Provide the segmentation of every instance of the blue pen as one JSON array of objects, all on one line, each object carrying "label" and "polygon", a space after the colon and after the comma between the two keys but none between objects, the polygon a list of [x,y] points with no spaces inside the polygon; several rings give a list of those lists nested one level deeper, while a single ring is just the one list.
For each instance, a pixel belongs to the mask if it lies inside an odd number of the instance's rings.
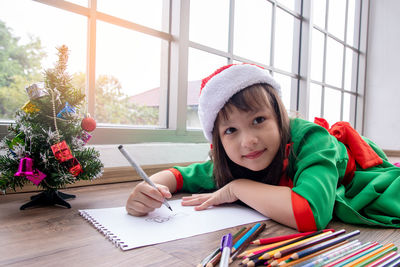
[{"label": "blue pen", "polygon": [[220,261],[220,267],[226,267],[229,265],[229,261],[232,247],[232,237],[231,233],[227,233],[229,234],[223,236],[221,240],[221,248],[220,248],[222,253]]},{"label": "blue pen", "polygon": [[232,252],[236,251],[240,246],[241,245],[245,242],[248,237],[249,239],[249,236],[255,232],[261,225],[262,224],[258,223],[252,227],[244,236],[235,243],[233,247]]}]

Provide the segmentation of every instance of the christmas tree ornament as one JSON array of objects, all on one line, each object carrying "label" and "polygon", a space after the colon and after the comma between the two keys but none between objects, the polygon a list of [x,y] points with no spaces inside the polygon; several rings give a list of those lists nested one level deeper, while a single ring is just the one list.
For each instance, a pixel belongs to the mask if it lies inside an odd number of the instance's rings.
[{"label": "christmas tree ornament", "polygon": [[86,131],[89,132],[91,132],[95,130],[96,128],[96,122],[93,118],[88,115],[82,120],[81,124],[81,128]]},{"label": "christmas tree ornament", "polygon": [[26,102],[21,108],[24,112],[30,114],[30,113],[34,113],[40,111],[40,109],[34,104],[30,101],[30,100]]},{"label": "christmas tree ornament", "polygon": [[64,162],[73,158],[72,152],[71,151],[65,140],[61,142],[51,146],[51,148],[56,159],[60,162]]},{"label": "christmas tree ornament", "polygon": [[9,140],[7,140],[7,144],[10,149],[13,149],[14,146],[18,144],[24,145],[25,144],[25,140],[24,140],[25,138],[24,133],[20,132],[22,133],[17,134],[11,141]]},{"label": "christmas tree ornament", "polygon": [[85,131],[83,131],[81,135],[80,137],[79,135],[79,139],[81,139],[86,145],[87,143],[92,137],[92,135]]},{"label": "christmas tree ornament", "polygon": [[34,174],[33,169],[33,161],[32,159],[28,157],[25,157],[20,160],[18,171],[13,175],[16,176],[26,176],[30,175],[32,176]]},{"label": "christmas tree ornament", "polygon": [[71,174],[76,177],[77,176],[82,172],[82,168],[80,164],[76,158],[73,158],[66,162],[66,164],[68,169]]},{"label": "christmas tree ornament", "polygon": [[65,104],[65,106],[57,115],[58,118],[66,119],[67,114],[68,115],[75,114],[76,112],[75,107],[71,106],[67,101]]},{"label": "christmas tree ornament", "polygon": [[37,169],[36,168],[33,172],[33,175],[28,175],[25,177],[36,185],[38,186],[42,180],[46,177],[46,174],[45,174]]},{"label": "christmas tree ornament", "polygon": [[34,100],[45,96],[50,94],[46,91],[44,82],[38,82],[26,87],[26,90],[30,100]]}]

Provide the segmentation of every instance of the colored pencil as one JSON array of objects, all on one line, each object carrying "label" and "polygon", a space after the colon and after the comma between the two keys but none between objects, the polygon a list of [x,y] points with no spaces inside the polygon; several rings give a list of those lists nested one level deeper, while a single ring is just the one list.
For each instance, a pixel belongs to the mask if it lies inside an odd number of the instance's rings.
[{"label": "colored pencil", "polygon": [[397,249],[398,248],[393,245],[392,247],[389,247],[382,251],[377,254],[373,255],[366,259],[356,266],[362,267],[367,266],[372,263],[387,255],[388,254],[395,252]]},{"label": "colored pencil", "polygon": [[398,252],[392,251],[394,252],[391,252],[382,257],[371,263],[366,266],[369,267],[374,267],[378,266],[382,264],[388,260],[392,257],[398,254],[396,253]]},{"label": "colored pencil", "polygon": [[261,225],[262,224],[258,223],[252,227],[243,237],[236,242],[232,248],[232,253],[233,253],[249,238]]},{"label": "colored pencil", "polygon": [[286,267],[298,265],[296,266],[302,266],[303,262],[313,258],[317,256],[327,252],[342,245],[344,241],[343,242],[335,244],[331,246],[324,248],[313,253],[303,257],[296,260],[293,260],[290,258],[287,260],[280,263],[279,262],[279,266],[284,266]]},{"label": "colored pencil", "polygon": [[367,254],[362,256],[363,257],[358,258],[351,262],[343,266],[346,267],[354,267],[358,265],[372,257],[380,253],[380,252],[389,250],[393,248],[393,247],[397,249],[394,245],[395,244],[391,243],[370,252],[370,253]]},{"label": "colored pencil", "polygon": [[270,249],[278,248],[278,246],[286,243],[290,241],[296,240],[298,238],[294,238],[292,239],[281,241],[278,242],[265,245],[259,246],[255,248],[246,250],[240,255],[238,256],[247,257],[253,256],[255,255],[262,252],[265,252]]},{"label": "colored pencil", "polygon": [[398,255],[399,257],[396,257],[396,259],[393,259],[392,262],[391,260],[389,264],[385,264],[385,265],[381,267],[398,267],[400,265],[400,254]]},{"label": "colored pencil", "polygon": [[317,266],[330,259],[343,255],[349,251],[350,251],[361,244],[359,240],[354,240],[354,241],[347,243],[346,243],[341,246],[326,253],[322,254],[318,257],[314,259],[312,259],[308,262],[304,262],[304,263],[303,267],[312,267]]},{"label": "colored pencil", "polygon": [[364,244],[361,244],[343,255],[340,255],[332,259],[330,259],[326,261],[323,262],[324,266],[328,266],[332,267],[334,265],[330,264],[333,263],[337,264],[353,256],[378,244],[377,242],[371,243],[372,242],[368,242]]},{"label": "colored pencil", "polygon": [[[262,245],[274,243],[291,239],[304,236],[315,233],[317,231],[312,231],[310,232],[306,232],[293,234],[281,236],[272,237],[268,238],[258,239],[254,241],[252,241],[252,244],[258,245]],[[334,229],[324,229],[323,232],[331,231],[334,232]]]},{"label": "colored pencil", "polygon": [[[205,258],[203,259],[201,263],[196,266],[198,267],[205,267],[208,262],[220,252],[220,248],[219,247],[216,249]],[[246,227],[242,227],[240,230],[233,235],[233,239],[235,240],[235,238],[239,237],[241,233],[245,231],[246,229]]]},{"label": "colored pencil", "polygon": [[398,254],[390,258],[386,261],[384,262],[380,265],[378,266],[381,267],[388,267],[399,260],[400,260],[400,254]]},{"label": "colored pencil", "polygon": [[298,245],[282,250],[281,250],[274,254],[274,258],[279,258],[293,253],[297,251],[305,248],[310,247],[315,245],[333,238],[346,232],[343,228],[342,230],[340,230],[318,238],[312,239],[308,241]]},{"label": "colored pencil", "polygon": [[382,247],[382,245],[376,242],[373,242],[374,245],[367,249],[359,252],[355,255],[351,256],[346,256],[346,259],[342,261],[339,263],[332,265],[333,263],[333,262],[327,265],[327,266],[343,266],[369,253],[381,247]]},{"label": "colored pencil", "polygon": [[303,257],[316,252],[320,250],[344,241],[359,234],[361,232],[358,230],[352,232],[335,238],[316,245],[308,248],[302,251],[292,254],[291,257],[292,260],[296,260]]},{"label": "colored pencil", "polygon": [[231,257],[232,262],[236,257],[246,249],[252,240],[253,240],[265,229],[266,225],[267,224],[263,223],[243,242],[233,254]]}]

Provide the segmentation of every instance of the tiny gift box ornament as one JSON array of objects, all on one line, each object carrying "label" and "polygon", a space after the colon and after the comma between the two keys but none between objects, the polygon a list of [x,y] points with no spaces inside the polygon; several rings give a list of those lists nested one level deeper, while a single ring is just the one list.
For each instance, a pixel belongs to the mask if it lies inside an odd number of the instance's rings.
[{"label": "tiny gift box ornament", "polygon": [[38,186],[42,180],[46,177],[46,174],[45,174],[37,169],[35,169],[33,173],[33,175],[27,175],[26,178],[36,185]]},{"label": "tiny gift box ornament", "polygon": [[92,137],[92,135],[85,131],[83,131],[81,136],[79,136],[79,140],[80,138],[86,145],[87,143]]},{"label": "tiny gift box ornament", "polygon": [[29,100],[29,101],[24,104],[21,108],[25,113],[32,113],[40,111],[40,109],[34,104]]},{"label": "tiny gift box ornament", "polygon": [[75,107],[71,106],[67,101],[65,104],[65,106],[57,115],[58,118],[66,119],[65,118],[66,115],[75,114],[76,112]]},{"label": "tiny gift box ornament", "polygon": [[64,162],[69,160],[73,158],[72,152],[71,151],[65,140],[61,142],[51,146],[52,151],[56,159],[60,162]]},{"label": "tiny gift box ornament", "polygon": [[44,82],[38,82],[26,87],[26,90],[30,100],[32,100],[40,98],[44,96],[48,95],[50,94],[46,91]]},{"label": "tiny gift box ornament", "polygon": [[75,158],[73,158],[66,162],[66,165],[69,171],[72,175],[76,177],[77,176],[83,171],[81,166],[77,159]]}]

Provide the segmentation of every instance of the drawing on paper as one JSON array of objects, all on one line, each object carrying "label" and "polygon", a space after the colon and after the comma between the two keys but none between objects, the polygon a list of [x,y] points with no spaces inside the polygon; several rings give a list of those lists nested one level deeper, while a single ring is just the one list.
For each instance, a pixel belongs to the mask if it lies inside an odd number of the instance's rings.
[{"label": "drawing on paper", "polygon": [[188,216],[188,214],[183,212],[179,212],[166,216],[161,216],[159,215],[151,216],[145,219],[147,222],[151,222],[162,223],[166,222],[174,218],[182,217]]}]

